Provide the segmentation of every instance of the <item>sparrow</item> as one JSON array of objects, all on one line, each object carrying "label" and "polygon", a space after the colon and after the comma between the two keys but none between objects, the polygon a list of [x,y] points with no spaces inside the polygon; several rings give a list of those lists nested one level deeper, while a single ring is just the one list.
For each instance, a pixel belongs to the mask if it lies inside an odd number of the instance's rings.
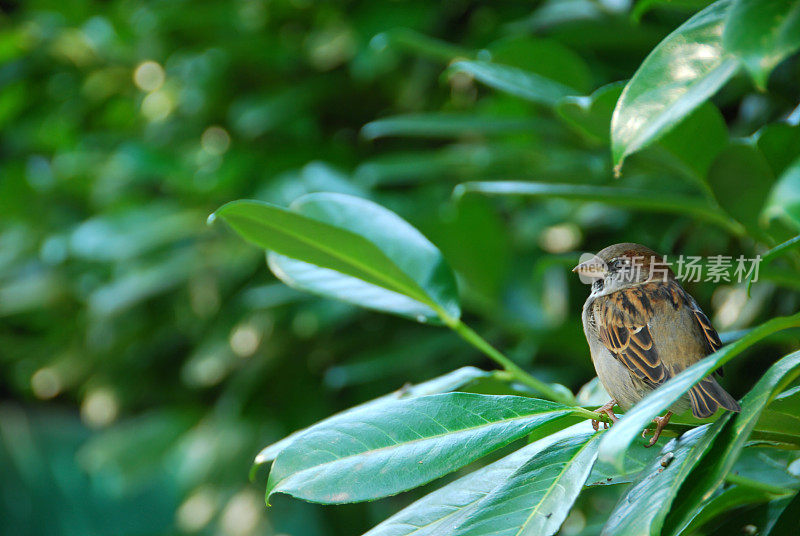
[{"label": "sparrow", "polygon": [[[583,307],[582,320],[593,363],[600,382],[613,399],[596,410],[607,415],[613,423],[618,420],[612,409],[617,405],[626,411],[658,386],[722,346],[718,334],[693,297],[683,289],[661,256],[643,245],[622,242],[603,249],[593,258],[576,266],[572,271],[592,280],[590,294]],[[656,429],[647,447],[654,445],[673,414],[683,412],[690,408],[695,417],[708,418],[720,407],[736,412],[741,411],[738,402],[718,384],[712,374],[693,387],[662,416],[655,419]],[[599,423],[593,419],[593,426],[597,431]]]}]

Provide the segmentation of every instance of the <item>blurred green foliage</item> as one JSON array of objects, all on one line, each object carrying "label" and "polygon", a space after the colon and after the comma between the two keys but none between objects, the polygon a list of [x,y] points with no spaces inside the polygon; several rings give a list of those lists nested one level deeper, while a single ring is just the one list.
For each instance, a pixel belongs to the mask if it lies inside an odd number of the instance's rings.
[{"label": "blurred green foliage", "polygon": [[[612,164],[609,138],[611,115],[623,85],[662,39],[709,2],[609,1],[482,2],[239,0],[229,2],[37,0],[2,3],[0,87],[0,517],[8,534],[358,534],[419,496],[415,492],[363,505],[325,508],[276,497],[270,510],[263,508],[263,472],[252,485],[244,479],[260,447],[347,407],[468,364],[490,368],[492,364],[452,333],[294,291],[272,277],[262,255],[221,226],[206,227],[206,216],[228,200],[248,197],[285,205],[307,192],[330,191],[370,198],[400,215],[434,242],[457,273],[464,319],[539,379],[578,389],[594,376],[580,325],[580,307],[588,291],[567,273],[581,251],[594,251],[614,242],[634,240],[667,254],[750,256],[797,234],[800,72],[798,57],[782,52],[769,79],[758,67],[759,92],[743,69],[719,82],[720,92],[642,150],[618,151]],[[687,286],[723,332],[745,328],[798,310],[800,283],[792,251],[764,265],[749,299],[743,285],[698,283]],[[777,357],[798,346],[791,333],[726,366],[727,387],[736,397],[746,392]],[[561,531],[565,534],[597,534],[623,489],[600,485],[583,494]],[[502,180],[545,186],[493,199],[479,194],[483,185]],[[614,166],[627,154],[621,178],[613,179]],[[507,386],[488,384],[481,391],[505,393]],[[752,54],[752,42],[737,44]]]}]

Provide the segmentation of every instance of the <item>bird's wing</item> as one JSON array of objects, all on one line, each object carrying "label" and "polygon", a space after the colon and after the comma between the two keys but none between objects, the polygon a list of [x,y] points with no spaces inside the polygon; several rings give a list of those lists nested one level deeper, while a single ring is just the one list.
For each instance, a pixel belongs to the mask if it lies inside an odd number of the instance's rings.
[{"label": "bird's wing", "polygon": [[[708,318],[693,298],[688,293],[684,292],[684,294],[687,304],[694,314],[694,318],[704,335],[704,339],[706,343],[706,355],[710,355],[718,350],[722,347],[722,343],[718,334]],[[720,367],[714,371],[719,377],[723,376],[723,368]]]},{"label": "bird's wing", "polygon": [[654,386],[661,384],[671,376],[663,364],[654,346],[649,324],[654,312],[653,305],[648,297],[654,290],[675,303],[680,297],[671,287],[671,282],[666,283],[658,282],[628,288],[606,295],[603,300],[596,300],[595,316],[600,339],[604,346],[637,377],[649,385]]},{"label": "bird's wing", "polygon": [[[699,306],[691,295],[681,289],[680,293],[684,302],[692,312],[696,324],[699,328],[704,337],[705,355],[709,355],[717,351],[722,347],[722,343],[718,333],[711,323],[709,319]],[[713,372],[721,377],[724,375],[723,368],[721,366]]]}]

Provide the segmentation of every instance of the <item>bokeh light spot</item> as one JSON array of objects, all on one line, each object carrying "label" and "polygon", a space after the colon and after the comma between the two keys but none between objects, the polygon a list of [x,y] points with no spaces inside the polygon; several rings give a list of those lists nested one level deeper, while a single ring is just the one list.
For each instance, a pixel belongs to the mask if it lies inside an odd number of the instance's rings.
[{"label": "bokeh light spot", "polygon": [[248,357],[254,354],[260,344],[261,338],[261,333],[255,326],[248,324],[244,324],[236,327],[231,333],[229,343],[234,353],[241,357]]},{"label": "bokeh light spot", "polygon": [[201,143],[203,150],[214,155],[220,155],[226,152],[230,145],[230,136],[226,130],[219,126],[209,126],[203,133],[201,137]]},{"label": "bokeh light spot", "polygon": [[176,523],[180,529],[186,532],[196,532],[204,528],[211,520],[216,510],[216,504],[215,495],[212,490],[206,487],[200,489],[191,495],[181,504],[176,513]]},{"label": "bokeh light spot", "polygon": [[81,408],[81,417],[87,425],[94,428],[98,428],[106,426],[112,423],[117,418],[119,410],[119,404],[116,394],[110,388],[98,388],[90,391],[84,399]]},{"label": "bokeh light spot", "polygon": [[31,378],[31,387],[34,394],[37,398],[44,399],[49,399],[58,395],[63,387],[61,378],[57,371],[51,367],[44,367],[35,372]]},{"label": "bokeh light spot", "polygon": [[163,90],[159,90],[149,94],[143,99],[141,107],[142,114],[151,122],[161,121],[167,118],[174,108],[175,104],[173,100],[169,94]]},{"label": "bokeh light spot", "polygon": [[154,61],[145,61],[136,68],[133,76],[134,82],[138,87],[144,91],[150,92],[158,90],[163,84],[165,80],[165,73],[163,67],[158,63]]},{"label": "bokeh light spot", "polygon": [[228,502],[223,511],[220,524],[224,533],[233,536],[246,536],[253,533],[256,529],[261,516],[261,510],[263,507],[263,502],[260,497],[251,491],[245,490],[234,495]]},{"label": "bokeh light spot", "polygon": [[543,230],[540,236],[539,242],[542,248],[551,253],[562,253],[574,250],[580,242],[581,238],[581,234],[580,230],[575,224],[569,223],[564,223],[551,226]]}]

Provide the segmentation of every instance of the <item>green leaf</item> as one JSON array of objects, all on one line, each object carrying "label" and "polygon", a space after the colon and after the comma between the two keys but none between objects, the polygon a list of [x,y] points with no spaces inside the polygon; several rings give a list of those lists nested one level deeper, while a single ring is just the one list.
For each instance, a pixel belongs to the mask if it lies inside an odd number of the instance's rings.
[{"label": "green leaf", "polygon": [[659,535],[669,509],[683,481],[692,469],[704,455],[729,418],[728,413],[712,425],[705,425],[689,431],[679,438],[670,442],[662,451],[660,456],[641,472],[640,477],[620,500],[603,528],[602,534],[612,536],[645,535]]},{"label": "green leaf", "polygon": [[655,8],[662,10],[667,10],[676,11],[680,13],[690,13],[695,12],[705,7],[709,4],[709,0],[639,0],[632,8],[630,14],[631,21],[639,25],[643,16]]},{"label": "green leaf", "polygon": [[758,504],[767,502],[773,499],[774,495],[759,489],[755,489],[747,487],[734,485],[724,490],[701,505],[696,515],[688,526],[682,531],[686,534],[693,534],[704,526],[715,519],[724,515],[728,512],[746,505]]},{"label": "green leaf", "polygon": [[597,449],[602,432],[596,432],[563,439],[546,448],[513,473],[504,484],[495,489],[481,501],[480,508],[465,520],[462,526],[457,527],[454,533],[460,536],[476,536],[489,534],[501,536],[511,536],[525,534],[534,534],[538,536],[548,536],[558,531],[587,479],[597,455]]},{"label": "green leaf", "polygon": [[729,140],[728,130],[724,118],[718,108],[713,103],[705,102],[689,114],[659,140],[658,145],[668,151],[690,174],[697,181],[705,184],[708,171],[718,154],[728,146]]},{"label": "green leaf", "polygon": [[345,503],[371,500],[392,495],[424,484],[460,468],[547,423],[568,418],[575,410],[561,404],[519,396],[497,396],[462,393],[447,393],[397,401],[375,408],[360,409],[329,423],[321,423],[310,428],[278,454],[269,477],[268,497],[274,493],[285,493],[308,501],[326,503]]},{"label": "green leaf", "polygon": [[529,35],[513,35],[490,44],[487,48],[493,63],[519,68],[574,89],[583,94],[591,90],[591,73],[585,61],[576,53],[555,40],[543,38],[535,38]]},{"label": "green leaf", "polygon": [[619,470],[610,464],[599,460],[595,464],[586,485],[589,486],[603,486],[634,482],[641,471],[651,464],[656,457],[660,457],[658,453],[660,449],[668,442],[667,438],[662,436],[656,444],[656,448],[636,448],[628,450],[623,470]]},{"label": "green leaf", "polygon": [[681,500],[671,511],[667,524],[674,529],[668,533],[680,534],[696,513],[696,505],[707,499],[721,485],[739,457],[763,410],[776,394],[793,381],[800,373],[800,351],[788,355],[772,365],[741,401],[742,409],[730,426],[726,428],[715,443],[703,465],[702,469],[694,474],[686,493],[681,495]]},{"label": "green leaf", "polygon": [[766,159],[776,177],[781,176],[797,157],[800,152],[800,126],[787,122],[769,123],[755,133],[752,137],[760,151]]},{"label": "green leaf", "polygon": [[800,517],[800,493],[796,493],[792,499],[784,501],[774,501],[776,507],[773,511],[774,515],[765,523],[763,536],[780,536],[794,533],[796,531],[797,521]]},{"label": "green leaf", "polygon": [[436,313],[431,307],[409,297],[366,282],[360,279],[342,274],[334,270],[324,268],[272,252],[267,253],[267,263],[273,274],[290,287],[300,290],[335,299],[374,310],[391,313],[424,322],[437,320]]},{"label": "green leaf", "polygon": [[434,536],[444,534],[453,534],[458,526],[471,515],[481,510],[484,498],[497,488],[507,482],[508,478],[524,464],[539,455],[546,448],[562,439],[579,436],[585,438],[590,437],[588,422],[583,422],[557,432],[528,445],[497,461],[465,476],[423,497],[373,528],[363,536]]},{"label": "green leaf", "polygon": [[615,168],[619,170],[625,157],[656,140],[714,94],[738,70],[738,61],[722,48],[721,37],[726,13],[730,4],[729,0],[720,0],[697,14],[665,38],[648,56],[626,86],[615,108],[611,126],[612,158]]},{"label": "green leaf", "polygon": [[277,256],[272,264],[278,277],[305,290],[342,299],[370,308],[406,315],[414,315],[420,320],[453,320],[460,316],[455,278],[441,254],[424,236],[394,213],[368,200],[343,194],[315,193],[300,197],[287,209],[263,202],[244,200],[227,203],[212,215],[222,218],[244,238],[257,245],[301,263],[282,262]]},{"label": "green leaf", "polygon": [[539,104],[554,106],[563,98],[572,95],[579,95],[579,91],[534,73],[514,67],[482,61],[458,61],[450,67],[449,72],[464,72],[490,87]]},{"label": "green leaf", "polygon": [[624,469],[625,454],[630,445],[643,429],[651,423],[653,418],[665,411],[684,395],[691,387],[746,349],[762,339],[780,330],[800,326],[800,313],[791,316],[774,318],[755,328],[738,340],[712,354],[673,377],[639,402],[614,425],[602,440],[599,453],[600,460],[611,463],[617,468]]},{"label": "green leaf", "polygon": [[735,0],[728,13],[722,40],[726,49],[737,56],[750,73],[759,88],[764,89],[771,72],[781,61],[800,47],[800,0],[771,0],[767,2],[756,0]]},{"label": "green leaf", "polygon": [[371,187],[404,184],[415,184],[426,181],[441,181],[443,177],[462,177],[484,176],[488,173],[495,173],[499,170],[519,168],[521,161],[527,166],[529,162],[538,163],[541,157],[531,154],[530,148],[516,146],[509,144],[465,144],[452,144],[436,150],[394,152],[381,155],[360,164],[354,174],[356,181]]},{"label": "green leaf", "polygon": [[775,411],[794,415],[800,421],[800,386],[797,386],[777,395],[773,401],[770,404],[768,409]]},{"label": "green leaf", "polygon": [[[762,255],[761,256],[761,267],[765,266],[774,259],[800,246],[800,234],[786,241],[771,249]],[[747,284],[748,296],[755,273],[754,271],[753,273],[748,275]]]},{"label": "green leaf", "polygon": [[708,181],[718,202],[723,209],[748,229],[755,237],[760,235],[759,217],[769,194],[770,188],[775,181],[770,168],[763,155],[751,145],[740,143],[734,143],[719,153],[708,171]]},{"label": "green leaf", "polygon": [[611,398],[599,380],[596,376],[581,387],[576,395],[576,400],[578,404],[584,407],[597,407],[602,405],[609,401]]},{"label": "green leaf", "polygon": [[385,137],[458,138],[469,135],[484,134],[491,135],[531,131],[541,122],[528,118],[502,117],[478,115],[473,113],[461,114],[446,112],[430,113],[399,115],[376,120],[365,124],[360,133],[369,140]]},{"label": "green leaf", "polygon": [[591,202],[599,202],[621,207],[638,210],[680,214],[688,216],[717,225],[736,235],[742,234],[741,226],[719,210],[713,207],[702,199],[662,192],[655,196],[652,191],[602,186],[513,181],[493,181],[489,182],[469,182],[458,185],[454,191],[454,196],[458,197],[471,193],[478,193],[486,195],[516,195],[530,197],[551,197]]},{"label": "green leaf", "polygon": [[556,112],[565,122],[592,140],[601,143],[607,143],[610,137],[610,125],[614,108],[622,92],[624,86],[624,82],[616,82],[601,87],[588,96],[568,96],[559,101],[556,106]]},{"label": "green leaf", "polygon": [[[754,526],[757,530],[757,536],[786,536],[796,534],[797,520],[800,515],[800,501],[796,501],[800,496],[796,494],[793,502],[792,497],[782,497],[760,505],[756,505],[734,510],[729,510],[712,524],[707,524],[701,534],[712,536],[729,536],[751,531]],[[794,510],[789,509],[794,501]]]},{"label": "green leaf", "polygon": [[[391,393],[348,409],[320,421],[317,425],[325,424],[333,426],[337,420],[347,418],[352,412],[367,409],[373,411],[385,405],[390,404],[399,399],[406,399],[452,391],[462,388],[481,378],[491,376],[492,373],[470,366],[460,368],[444,375],[419,384],[401,388]],[[255,467],[273,461],[277,455],[308,428],[305,428],[294,432],[281,440],[266,447],[259,452],[254,461]]]},{"label": "green leaf", "polygon": [[763,217],[768,221],[775,219],[781,220],[796,230],[800,230],[800,157],[789,166],[777,180],[769,193],[768,200],[764,208]]},{"label": "green leaf", "polygon": [[730,472],[726,477],[726,482],[730,482],[732,476],[738,479],[748,479],[764,486],[764,490],[769,491],[770,486],[776,493],[781,487],[785,491],[800,488],[800,476],[791,473],[789,467],[798,457],[799,452],[756,444],[744,448]]},{"label": "green leaf", "polygon": [[[454,269],[459,275],[459,284],[464,283],[464,289],[478,295],[489,303],[496,302],[507,285],[507,278],[513,255],[510,240],[510,231],[507,224],[488,199],[474,196],[449,205],[442,220],[433,221],[426,228]],[[469,236],[471,240],[465,241],[463,236]]]},{"label": "green leaf", "polygon": [[408,28],[396,28],[376,35],[370,42],[370,46],[379,50],[388,47],[398,48],[428,59],[448,63],[457,58],[471,58],[475,56],[475,52],[423,34]]}]

